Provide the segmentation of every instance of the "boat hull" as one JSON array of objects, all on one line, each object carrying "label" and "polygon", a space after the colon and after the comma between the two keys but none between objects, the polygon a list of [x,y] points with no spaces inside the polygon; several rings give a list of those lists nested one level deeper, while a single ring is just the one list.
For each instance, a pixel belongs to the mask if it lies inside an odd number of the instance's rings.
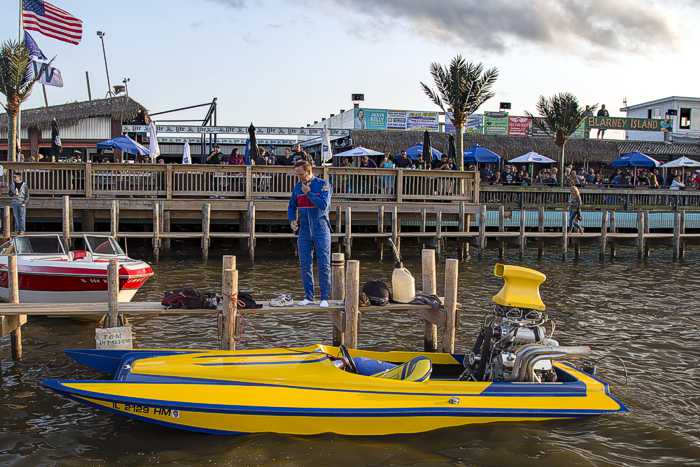
[{"label": "boat hull", "polygon": [[[338,350],[332,347],[316,346],[290,352],[286,349],[228,352],[210,351],[139,351],[120,354],[91,351],[73,357],[103,371],[115,369],[114,380],[80,381],[47,380],[43,384],[58,393],[97,408],[143,421],[186,430],[216,434],[232,434],[270,432],[300,435],[327,433],[367,436],[425,432],[445,428],[484,423],[537,421],[587,417],[626,411],[625,407],[611,396],[605,384],[567,365],[557,363],[558,371],[570,377],[569,382],[528,384],[432,380],[425,382],[390,380],[348,373],[334,366],[329,356]],[[428,354],[401,352],[386,353],[353,351],[355,357],[363,354],[382,355],[386,361],[403,361],[418,355],[426,355],[437,365],[459,364],[459,358],[448,354]]]}]

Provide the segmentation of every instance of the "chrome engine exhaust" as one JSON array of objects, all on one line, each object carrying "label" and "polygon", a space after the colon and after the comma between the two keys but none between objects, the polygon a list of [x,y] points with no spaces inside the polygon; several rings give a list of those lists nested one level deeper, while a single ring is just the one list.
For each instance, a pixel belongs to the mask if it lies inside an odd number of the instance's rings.
[{"label": "chrome engine exhaust", "polygon": [[534,367],[537,362],[544,360],[557,360],[567,356],[576,355],[585,355],[591,352],[590,346],[558,346],[535,344],[530,344],[522,347],[516,354],[516,358],[513,366],[512,377],[512,381],[525,382],[535,382]]}]

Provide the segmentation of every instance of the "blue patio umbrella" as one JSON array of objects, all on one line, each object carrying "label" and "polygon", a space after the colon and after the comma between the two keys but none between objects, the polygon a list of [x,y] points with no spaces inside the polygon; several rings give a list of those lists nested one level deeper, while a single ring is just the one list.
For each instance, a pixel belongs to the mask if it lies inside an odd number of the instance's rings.
[{"label": "blue patio umbrella", "polygon": [[114,138],[97,143],[96,148],[104,150],[105,149],[120,150],[122,153],[146,156],[150,154],[149,149],[143,146],[126,135],[122,135]]},{"label": "blue patio umbrella", "polygon": [[498,164],[501,160],[501,156],[490,150],[477,144],[476,143],[464,152],[464,160],[465,164],[470,164],[487,163]]},{"label": "blue patio umbrella", "polygon": [[[419,143],[406,149],[406,153],[410,159],[415,160],[421,156],[423,152],[423,144]],[[431,146],[432,159],[440,159],[443,153]]]},{"label": "blue patio umbrella", "polygon": [[637,151],[628,153],[622,155],[611,163],[611,167],[616,168],[655,168],[660,166],[659,162],[647,155]]}]

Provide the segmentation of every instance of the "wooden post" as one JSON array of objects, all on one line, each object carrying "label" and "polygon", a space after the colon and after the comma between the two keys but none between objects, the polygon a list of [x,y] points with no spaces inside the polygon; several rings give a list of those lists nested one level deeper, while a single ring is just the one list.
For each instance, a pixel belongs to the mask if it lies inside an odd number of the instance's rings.
[{"label": "wooden post", "polygon": [[[339,204],[337,207],[336,205],[336,213],[335,211],[336,219],[335,217],[336,223],[336,233],[340,234],[342,231],[342,208]],[[338,250],[340,253],[342,248],[341,245],[342,241],[338,240]]]},{"label": "wooden post", "polygon": [[523,257],[525,253],[526,246],[525,225],[525,221],[526,213],[524,208],[520,208],[520,219],[519,217],[520,224],[519,236],[520,246],[520,258],[524,258]]},{"label": "wooden post", "polygon": [[[459,204],[458,219],[458,230],[461,234],[468,230],[468,226],[465,223],[466,213],[466,209],[465,202],[461,201]],[[464,249],[465,242],[464,238],[460,238],[459,243],[458,241],[460,258],[464,260],[465,254],[465,247]]]},{"label": "wooden post", "polygon": [[680,232],[681,239],[680,244],[680,259],[684,258],[685,254],[685,246],[683,242],[682,237],[686,232],[685,231],[685,211],[681,211]]},{"label": "wooden post", "polygon": [[[650,233],[649,216],[649,211],[644,210],[646,211],[643,211],[643,216],[645,235]],[[648,258],[650,249],[649,250],[649,245],[645,240],[645,246],[643,252],[643,256]]]},{"label": "wooden post", "polygon": [[637,211],[637,227],[638,239],[637,243],[638,249],[638,257],[642,259],[645,246],[645,233],[644,220],[644,216],[642,211]]},{"label": "wooden post", "polygon": [[[498,218],[498,223],[499,223],[498,227],[499,233],[503,233],[505,230],[505,209],[503,205],[499,205]],[[501,237],[499,241],[499,247],[498,251],[499,255],[499,258],[503,259],[506,253],[507,243],[504,237]]]},{"label": "wooden post", "polygon": [[118,200],[112,200],[111,204],[110,215],[110,235],[116,239],[117,239],[119,232],[119,204]]},{"label": "wooden post", "polygon": [[607,248],[608,222],[609,224],[609,212],[610,211],[606,210],[602,212],[601,228],[600,245],[600,249],[599,258],[601,262],[604,262]]},{"label": "wooden post", "polygon": [[445,328],[442,345],[442,351],[446,353],[454,353],[455,349],[455,341],[457,317],[456,311],[457,305],[458,275],[458,260],[454,259],[447,259],[445,273]]},{"label": "wooden post", "polygon": [[352,245],[352,210],[350,206],[345,206],[345,237],[344,241],[345,251],[345,255],[349,258],[351,257]]},{"label": "wooden post", "polygon": [[384,205],[380,205],[378,209],[377,228],[378,234],[380,234],[380,238],[378,240],[379,257],[380,261],[383,261],[384,245],[384,213],[385,209]]},{"label": "wooden post", "polygon": [[391,225],[392,233],[392,239],[395,246],[400,256],[400,246],[399,229],[400,223],[399,225],[399,220],[398,207],[394,205],[392,212],[392,227]]},{"label": "wooden post", "polygon": [[[345,258],[343,253],[333,253],[331,265],[332,280],[331,300],[345,301]],[[337,346],[344,343],[344,336],[343,331],[344,327],[342,323],[342,313],[339,311],[333,311],[331,316],[332,322],[332,333],[333,345]]]},{"label": "wooden post", "polygon": [[[425,233],[427,230],[427,208],[422,208],[421,211],[421,217],[420,232]],[[423,247],[425,244],[425,240],[424,242],[425,237],[421,237],[421,241],[420,242]],[[392,226],[392,230],[393,232],[393,228]],[[393,222],[392,225],[393,227]]]},{"label": "wooden post", "polygon": [[[18,361],[22,359],[23,350],[22,345],[22,324],[26,323],[26,315],[20,315],[8,319],[10,326],[14,328],[11,332],[11,356],[14,361]],[[20,304],[20,293],[17,258],[15,254],[8,256],[8,276],[9,298],[9,302],[13,304]]]},{"label": "wooden post", "polygon": [[344,321],[345,323],[344,336],[345,344],[350,348],[356,348],[358,344],[359,303],[359,272],[360,266],[358,260],[347,260],[345,288],[345,303],[344,307],[345,317]]},{"label": "wooden post", "polygon": [[156,263],[160,262],[159,261],[160,249],[160,241],[161,243],[160,234],[161,229],[160,210],[160,203],[156,201],[153,206],[153,237],[152,242],[154,258]]},{"label": "wooden post", "polygon": [[482,257],[487,244],[486,231],[486,205],[481,205],[479,213],[479,257]]},{"label": "wooden post", "polygon": [[167,164],[165,167],[166,171],[165,174],[165,178],[166,198],[168,200],[172,199],[173,187],[173,165]]},{"label": "wooden post", "polygon": [[235,265],[235,257],[225,257],[222,284],[223,310],[223,329],[222,350],[235,350],[236,346],[237,305],[238,281],[238,270],[226,267],[226,258],[233,258],[233,260],[229,259],[229,264]]},{"label": "wooden post", "polygon": [[3,239],[8,241],[11,237],[12,227],[12,214],[10,206],[4,206],[3,213]]},{"label": "wooden post", "polygon": [[92,163],[88,160],[84,166],[85,167],[84,178],[84,189],[85,197],[89,199],[93,197],[93,176]]},{"label": "wooden post", "polygon": [[[610,232],[613,233],[617,232],[616,219],[616,212],[611,210],[610,215]],[[614,241],[614,240],[610,242],[610,258],[612,259],[616,257],[616,245]]]},{"label": "wooden post", "polygon": [[206,261],[208,257],[210,242],[211,209],[211,203],[204,203],[202,207],[202,237],[201,244],[203,259]]},{"label": "wooden post", "polygon": [[[538,210],[538,232],[542,234],[545,230],[545,210],[543,206],[540,206]],[[538,243],[538,258],[542,258],[544,250],[544,239],[540,238],[537,243]]]},{"label": "wooden post", "polygon": [[681,239],[681,213],[677,211],[674,212],[673,237],[673,259],[680,259]]},{"label": "wooden post", "polygon": [[442,211],[438,211],[436,214],[436,237],[435,235],[436,251],[437,255],[440,256],[442,251]]},{"label": "wooden post", "polygon": [[[165,203],[161,203],[161,207],[162,209],[161,213],[162,225],[162,233],[171,233],[171,215],[170,211],[164,208]],[[170,251],[171,244],[171,240],[168,238],[163,238],[162,241],[162,248],[166,253]]]},{"label": "wooden post", "polygon": [[248,205],[248,219],[249,237],[248,241],[249,255],[251,263],[254,263],[255,254],[256,238],[256,208],[254,202],[250,201]]},{"label": "wooden post", "polygon": [[568,245],[569,241],[568,234],[568,211],[564,210],[566,211],[562,211],[562,260],[566,260],[568,253]]},{"label": "wooden post", "polygon": [[245,200],[251,200],[253,196],[253,188],[252,167],[248,165],[245,168]]},{"label": "wooden post", "polygon": [[118,259],[114,258],[109,260],[107,281],[108,283],[108,327],[119,327],[118,316],[118,305],[119,283],[119,263]]},{"label": "wooden post", "polygon": [[62,228],[63,236],[69,247],[71,243],[72,221],[70,202],[70,197],[66,195],[63,196],[62,221]]},{"label": "wooden post", "polygon": [[[422,284],[422,291],[426,294],[437,295],[436,278],[436,257],[435,250],[427,249],[422,249],[422,268],[421,272]],[[424,348],[426,352],[433,352],[437,351],[438,336],[437,335],[437,326],[429,321],[424,321]]]},{"label": "wooden post", "polygon": [[404,169],[397,169],[396,186],[396,202],[399,203],[403,202]]}]

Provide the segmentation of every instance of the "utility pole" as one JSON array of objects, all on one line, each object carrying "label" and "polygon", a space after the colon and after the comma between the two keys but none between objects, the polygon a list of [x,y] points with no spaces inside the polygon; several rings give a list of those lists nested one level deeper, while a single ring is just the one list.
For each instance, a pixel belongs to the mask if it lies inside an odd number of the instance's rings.
[{"label": "utility pole", "polygon": [[113,97],[113,93],[111,87],[111,80],[110,80],[108,67],[106,54],[104,41],[104,37],[106,33],[102,31],[97,31],[97,35],[100,39],[102,48],[107,81],[108,88],[107,97]]}]

